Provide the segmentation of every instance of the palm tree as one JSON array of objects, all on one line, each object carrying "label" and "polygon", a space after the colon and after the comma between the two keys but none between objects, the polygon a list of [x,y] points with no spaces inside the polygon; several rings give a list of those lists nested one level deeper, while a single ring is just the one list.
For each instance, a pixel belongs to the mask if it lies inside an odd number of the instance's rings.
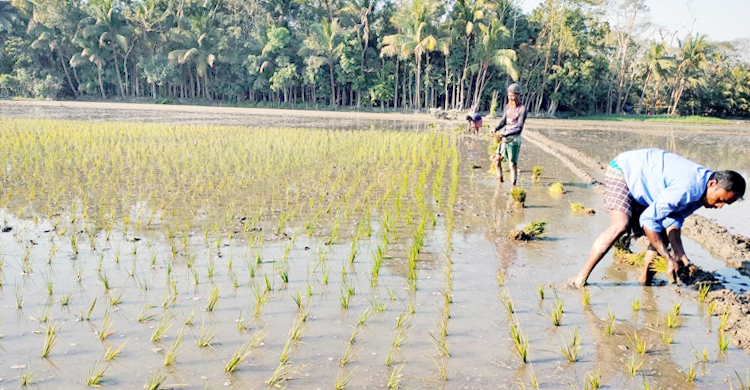
[{"label": "palm tree", "polygon": [[469,73],[469,61],[472,50],[472,42],[475,40],[477,31],[488,25],[485,19],[490,12],[497,10],[498,4],[483,0],[457,0],[454,5],[452,15],[454,27],[460,34],[465,46],[465,53],[464,62],[459,81],[459,93],[457,106],[463,108],[466,100],[465,96],[466,90],[466,80]]},{"label": "palm tree", "polygon": [[675,66],[673,59],[667,56],[667,47],[664,42],[658,43],[652,42],[647,52],[644,56],[640,65],[644,68],[646,77],[644,82],[640,102],[640,108],[644,106],[645,93],[651,80],[655,81],[654,92],[654,111],[658,100],[659,91],[661,80],[666,76],[667,72]]},{"label": "palm tree", "polygon": [[210,99],[207,83],[208,79],[207,75],[208,67],[213,67],[217,57],[214,53],[214,37],[221,30],[212,26],[214,11],[209,11],[187,19],[187,27],[176,27],[171,29],[168,34],[169,38],[180,48],[168,52],[168,58],[171,63],[192,65],[195,70],[195,79],[193,79],[193,72],[189,72],[191,80],[191,89],[194,97],[203,90],[203,96]]},{"label": "palm tree", "polygon": [[472,110],[476,111],[478,108],[487,83],[489,79],[488,73],[491,64],[500,68],[515,81],[518,80],[519,75],[515,64],[517,57],[515,50],[502,47],[508,46],[510,38],[510,31],[498,20],[496,19],[491,21],[489,26],[480,25],[481,37],[476,49],[478,60],[474,67],[477,74],[472,105]]},{"label": "palm tree", "polygon": [[399,56],[403,58],[414,55],[415,64],[416,88],[415,99],[415,110],[421,110],[421,93],[420,89],[421,83],[421,68],[422,56],[430,51],[439,49],[445,54],[449,53],[446,41],[440,40],[431,34],[427,35],[431,22],[435,20],[439,7],[437,3],[433,3],[428,0],[413,0],[403,6],[394,17],[392,21],[400,33],[383,37],[383,46],[381,50],[381,56]]},{"label": "palm tree", "polygon": [[672,106],[669,114],[673,116],[677,115],[677,107],[681,97],[686,87],[699,85],[702,81],[701,76],[709,64],[708,57],[714,48],[705,35],[696,34],[695,39],[689,34],[684,41],[679,41],[679,48],[677,58],[677,64],[673,94]]},{"label": "palm tree", "polygon": [[[129,45],[126,36],[130,35],[130,28],[122,18],[115,0],[96,0],[90,2],[88,10],[91,16],[83,21],[84,25],[80,31],[81,35],[79,40],[87,40],[94,39],[100,48],[109,49],[112,55],[120,93],[121,96],[125,96],[125,89],[120,72],[118,61],[118,49],[126,52]],[[83,45],[87,47],[92,47],[89,45]]]},{"label": "palm tree", "polygon": [[325,21],[311,25],[310,35],[304,42],[307,49],[317,55],[319,64],[327,64],[329,68],[331,95],[329,101],[331,105],[338,104],[338,97],[335,87],[335,66],[339,57],[340,57],[344,46],[339,38],[343,31],[340,26],[337,18],[330,21]]},{"label": "palm tree", "polygon": [[358,39],[362,44],[360,71],[364,74],[365,57],[369,44],[371,28],[370,18],[379,0],[346,0],[344,7],[340,11],[345,14],[351,15],[355,19],[354,24]]},{"label": "palm tree", "polygon": [[43,31],[31,45],[31,48],[37,50],[44,48],[48,48],[53,56],[56,54],[65,73],[69,86],[73,92],[74,96],[78,97],[79,93],[77,89],[72,82],[65,59],[64,55],[61,48],[64,37],[59,34],[55,34],[55,30],[51,30],[47,31]]}]

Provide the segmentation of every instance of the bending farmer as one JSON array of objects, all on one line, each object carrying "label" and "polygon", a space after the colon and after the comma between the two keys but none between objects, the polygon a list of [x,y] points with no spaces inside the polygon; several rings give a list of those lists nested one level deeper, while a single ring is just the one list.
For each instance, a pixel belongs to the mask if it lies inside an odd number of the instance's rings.
[{"label": "bending farmer", "polygon": [[[649,284],[653,275],[648,266],[658,252],[666,261],[667,277],[674,284],[680,265],[687,266],[689,262],[682,245],[680,230],[684,219],[702,206],[720,209],[726,204],[731,204],[744,196],[746,184],[744,178],[734,171],[721,171],[713,172],[683,157],[658,149],[642,149],[621,153],[609,164],[606,173],[604,202],[611,215],[610,225],[595,241],[584,266],[570,283],[579,288],[585,285],[590,273],[619,237],[630,228],[642,228],[650,243],[644,261],[644,267],[638,280],[643,284]],[[671,244],[673,254],[667,251],[667,244]]]},{"label": "bending farmer", "polygon": [[468,133],[471,134],[479,134],[479,130],[481,129],[482,125],[482,117],[479,113],[475,113],[473,114],[467,115],[466,120],[467,120],[469,125],[468,129]]},{"label": "bending farmer", "polygon": [[503,116],[495,129],[492,133],[493,137],[500,138],[500,143],[493,159],[493,165],[499,181],[503,183],[503,176],[501,164],[503,159],[508,160],[511,174],[511,182],[515,187],[517,179],[517,165],[521,144],[521,133],[523,129],[526,117],[526,109],[524,105],[520,104],[519,100],[521,89],[518,84],[514,83],[509,86],[507,91],[509,102],[506,104]]}]

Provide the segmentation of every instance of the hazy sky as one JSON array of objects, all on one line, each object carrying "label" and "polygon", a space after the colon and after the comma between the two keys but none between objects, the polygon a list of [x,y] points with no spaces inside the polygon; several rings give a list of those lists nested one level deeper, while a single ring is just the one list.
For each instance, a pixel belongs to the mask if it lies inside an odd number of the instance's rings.
[{"label": "hazy sky", "polygon": [[[727,41],[739,38],[750,38],[750,0],[646,0],[646,5],[650,10],[650,19],[653,24],[662,26],[669,30],[677,31],[677,37],[681,38],[690,31],[691,25],[693,25],[693,33],[707,34],[712,41]],[[527,13],[540,4],[542,0],[516,0]]]}]

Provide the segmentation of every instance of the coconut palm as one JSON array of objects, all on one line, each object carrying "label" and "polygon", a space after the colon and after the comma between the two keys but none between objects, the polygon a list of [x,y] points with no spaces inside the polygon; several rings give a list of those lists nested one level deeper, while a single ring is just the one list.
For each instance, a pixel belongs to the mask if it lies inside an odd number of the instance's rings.
[{"label": "coconut palm", "polygon": [[203,90],[203,96],[210,99],[207,83],[208,79],[207,75],[208,67],[213,67],[217,56],[214,52],[215,48],[215,37],[220,33],[220,29],[213,27],[214,11],[208,11],[201,14],[188,18],[182,27],[172,28],[168,33],[169,39],[180,48],[168,52],[169,61],[180,65],[187,64],[195,69],[195,79],[191,68],[190,74],[192,95],[195,96]]},{"label": "coconut palm", "polygon": [[334,18],[334,20],[313,24],[310,29],[310,34],[304,42],[306,49],[301,51],[303,53],[310,52],[317,56],[317,61],[318,65],[327,64],[329,68],[331,95],[329,101],[329,105],[338,104],[338,97],[335,86],[335,66],[341,55],[344,46],[340,39],[343,32],[338,20]]},{"label": "coconut palm", "polygon": [[648,50],[639,64],[643,68],[646,77],[643,86],[640,107],[644,106],[645,93],[651,81],[655,81],[654,92],[654,96],[653,105],[655,110],[659,95],[660,83],[670,70],[675,67],[673,59],[668,56],[667,46],[664,42],[658,43],[652,42]]},{"label": "coconut palm", "polygon": [[465,96],[466,90],[466,80],[469,74],[470,58],[472,51],[472,46],[480,29],[488,26],[487,20],[491,12],[497,10],[498,5],[492,2],[481,0],[457,0],[454,5],[451,15],[453,20],[453,27],[459,32],[465,46],[464,62],[459,81],[459,94],[457,106],[462,108],[466,100]]},{"label": "coconut palm", "polygon": [[340,11],[344,14],[350,15],[354,20],[354,25],[358,39],[362,44],[360,71],[364,74],[365,57],[369,44],[371,29],[371,23],[370,19],[375,8],[379,0],[346,0],[344,7]]},{"label": "coconut palm", "polygon": [[709,64],[708,57],[714,49],[714,46],[710,43],[705,35],[696,34],[695,38],[688,34],[684,41],[679,41],[679,48],[676,60],[676,74],[672,97],[672,106],[669,114],[673,116],[677,115],[677,109],[679,102],[686,87],[694,87],[705,81],[701,76],[707,68]]},{"label": "coconut palm", "polygon": [[484,25],[480,25],[481,37],[476,48],[478,62],[472,67],[477,73],[472,106],[472,111],[476,111],[481,101],[482,96],[489,79],[488,74],[490,69],[490,65],[494,65],[510,76],[512,80],[517,81],[519,76],[515,63],[518,59],[515,50],[506,48],[510,43],[510,32],[499,20],[495,19],[490,22],[489,26]]},{"label": "coconut palm", "polygon": [[111,54],[121,96],[125,96],[125,89],[119,67],[118,50],[127,51],[129,45],[127,37],[131,34],[130,28],[119,12],[119,6],[115,0],[94,0],[89,3],[87,10],[90,16],[82,21],[82,26],[77,33],[75,39],[83,48],[81,55],[87,57],[83,52],[89,48],[88,52],[94,51],[94,45],[104,50],[96,54],[102,57],[100,63],[106,59],[108,49]]},{"label": "coconut palm", "polygon": [[66,63],[64,54],[61,49],[64,37],[60,34],[56,34],[54,30],[46,30],[48,31],[43,31],[31,45],[32,49],[38,50],[46,48],[49,49],[52,56],[58,55],[57,56],[66,76],[69,86],[77,98],[79,94],[77,89],[74,85],[71,78],[67,63]]},{"label": "coconut palm", "polygon": [[429,33],[430,23],[434,21],[439,9],[439,5],[428,0],[414,0],[404,5],[391,20],[398,30],[399,34],[388,35],[383,38],[383,46],[381,50],[381,56],[397,56],[404,58],[414,56],[416,81],[415,106],[416,110],[421,109],[420,91],[421,81],[421,70],[422,56],[430,51],[441,50],[444,54],[448,54],[448,46],[446,41],[440,39]]}]

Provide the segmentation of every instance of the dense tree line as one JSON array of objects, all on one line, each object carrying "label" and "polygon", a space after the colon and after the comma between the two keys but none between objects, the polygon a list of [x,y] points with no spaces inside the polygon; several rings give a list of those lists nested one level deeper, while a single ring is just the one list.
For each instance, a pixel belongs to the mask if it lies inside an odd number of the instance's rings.
[{"label": "dense tree line", "polygon": [[526,90],[523,98],[532,113],[554,115],[563,112],[576,114],[633,112],[730,116],[750,116],[750,65],[732,57],[728,45],[713,42],[705,35],[691,34],[678,39],[651,41],[639,37],[639,20],[647,11],[642,0],[546,0],[530,14],[524,14],[513,0],[84,0],[17,0],[0,4],[0,95],[43,98],[146,99],[160,101],[209,101],[243,105],[283,107],[343,107],[421,110],[429,108],[491,110],[503,105],[505,85],[518,80]]}]

